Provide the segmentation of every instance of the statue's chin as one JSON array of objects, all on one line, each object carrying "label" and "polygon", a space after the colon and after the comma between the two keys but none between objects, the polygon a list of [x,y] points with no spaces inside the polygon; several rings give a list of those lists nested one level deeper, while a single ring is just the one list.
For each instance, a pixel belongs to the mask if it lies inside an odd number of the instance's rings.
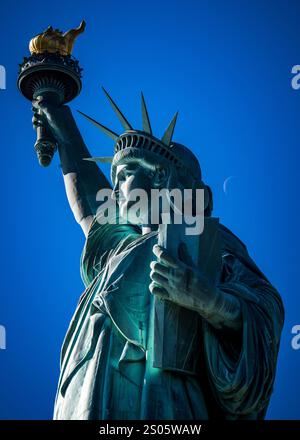
[{"label": "statue's chin", "polygon": [[130,207],[127,202],[120,202],[119,205],[119,210],[121,217],[132,224],[141,225],[147,223],[148,216],[147,213],[142,213],[133,209],[132,210],[132,206]]}]

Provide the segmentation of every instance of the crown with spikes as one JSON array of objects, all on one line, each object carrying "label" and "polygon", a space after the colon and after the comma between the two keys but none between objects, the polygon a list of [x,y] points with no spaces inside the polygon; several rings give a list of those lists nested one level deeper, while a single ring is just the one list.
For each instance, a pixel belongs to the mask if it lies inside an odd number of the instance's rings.
[{"label": "crown with spikes", "polygon": [[[106,157],[98,157],[84,158],[87,160],[95,162],[112,163],[111,172],[111,176],[113,183],[115,179],[115,172],[117,164],[126,158],[132,157],[143,158],[160,163],[171,164],[180,171],[192,175],[197,179],[201,178],[201,173],[198,162],[196,166],[191,165],[191,158],[189,154],[185,154],[190,152],[187,148],[171,142],[177,120],[178,112],[174,115],[161,140],[153,136],[150,120],[143,94],[141,92],[141,106],[143,127],[143,131],[133,129],[133,128],[106,90],[102,87],[104,92],[123,127],[126,131],[119,135],[113,131],[82,112],[78,110],[78,112],[108,136],[114,140],[115,144],[114,148],[115,152],[114,156]],[[193,157],[192,162],[196,159]]]}]

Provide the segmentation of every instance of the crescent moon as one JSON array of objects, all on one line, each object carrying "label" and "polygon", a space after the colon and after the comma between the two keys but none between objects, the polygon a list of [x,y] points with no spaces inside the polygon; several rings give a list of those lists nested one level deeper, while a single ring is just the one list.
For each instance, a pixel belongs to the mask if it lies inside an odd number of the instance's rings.
[{"label": "crescent moon", "polygon": [[227,177],[224,181],[223,186],[223,190],[226,196],[227,194],[228,196],[228,185],[229,181],[236,177],[237,176],[231,176]]}]

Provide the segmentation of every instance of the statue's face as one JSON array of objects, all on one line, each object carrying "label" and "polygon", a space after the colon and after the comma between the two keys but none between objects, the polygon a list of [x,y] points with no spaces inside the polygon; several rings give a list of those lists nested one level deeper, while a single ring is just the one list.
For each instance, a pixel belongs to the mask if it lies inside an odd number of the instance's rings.
[{"label": "statue's face", "polygon": [[137,200],[130,197],[131,191],[138,189],[143,189],[147,194],[147,200],[149,204],[143,206],[140,216],[143,220],[143,223],[147,223],[147,219],[150,211],[150,200],[152,184],[151,174],[150,174],[148,169],[145,168],[137,161],[124,164],[116,167],[116,184],[114,188],[112,197],[116,199],[118,203],[121,217],[128,218],[128,220],[133,223],[137,223],[136,217],[130,217],[130,208],[136,204]]}]

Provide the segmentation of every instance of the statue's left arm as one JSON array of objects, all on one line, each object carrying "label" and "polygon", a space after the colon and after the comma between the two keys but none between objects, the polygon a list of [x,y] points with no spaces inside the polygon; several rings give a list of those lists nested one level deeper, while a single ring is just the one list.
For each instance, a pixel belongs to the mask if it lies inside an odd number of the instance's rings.
[{"label": "statue's left arm", "polygon": [[214,327],[217,329],[227,328],[233,330],[239,330],[242,325],[242,320],[241,305],[239,299],[235,296],[224,291],[220,287],[211,285],[198,268],[189,265],[178,259],[171,257],[164,249],[155,244],[153,251],[160,261],[150,263],[152,271],[150,275],[152,282],[150,286],[151,293],[174,302],[183,307],[196,311]]},{"label": "statue's left arm", "polygon": [[222,275],[218,286],[212,286],[204,278],[199,270],[169,256],[165,250],[156,246],[153,250],[159,261],[152,262],[150,291],[160,297],[174,302],[181,306],[198,312],[202,317],[204,352],[207,373],[212,392],[226,418],[264,418],[273,389],[281,334],[284,321],[284,309],[280,295],[259,270],[249,256],[245,249],[244,255],[232,252],[223,252]]}]

